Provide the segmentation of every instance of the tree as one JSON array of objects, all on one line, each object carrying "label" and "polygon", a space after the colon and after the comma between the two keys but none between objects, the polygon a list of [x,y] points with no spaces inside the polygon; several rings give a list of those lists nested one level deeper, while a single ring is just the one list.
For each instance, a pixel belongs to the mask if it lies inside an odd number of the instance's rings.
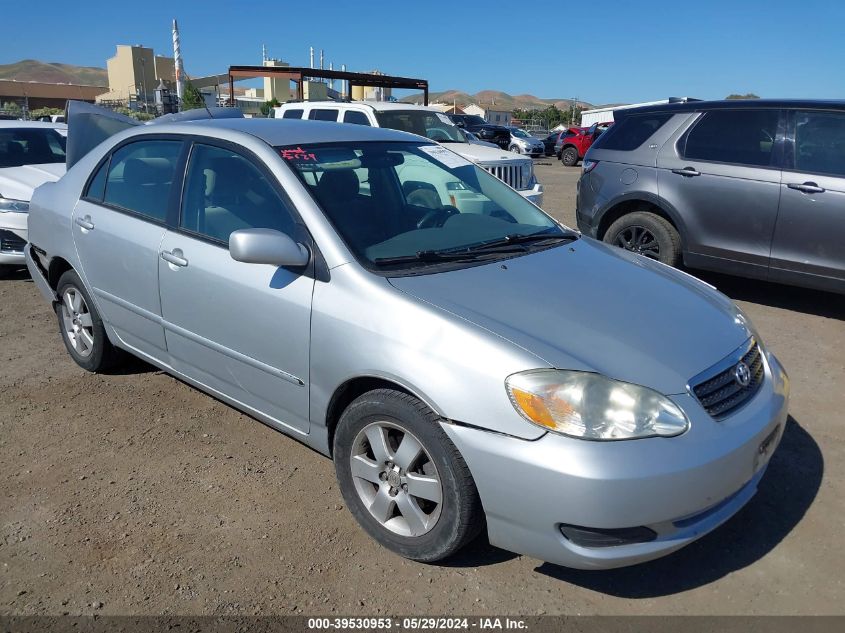
[{"label": "tree", "polygon": [[20,117],[22,114],[22,107],[17,103],[8,101],[2,104],[2,110],[9,114],[13,116]]},{"label": "tree", "polygon": [[759,99],[760,97],[753,93],[747,93],[743,95],[741,94],[731,94],[726,97],[727,100],[731,100],[754,99]]},{"label": "tree", "polygon": [[273,99],[264,102],[260,107],[261,114],[268,117],[271,109],[275,107],[278,107],[282,104],[274,97]]},{"label": "tree", "polygon": [[205,108],[206,104],[202,94],[189,80],[185,85],[183,96],[181,103],[181,110],[187,110],[201,108]]}]

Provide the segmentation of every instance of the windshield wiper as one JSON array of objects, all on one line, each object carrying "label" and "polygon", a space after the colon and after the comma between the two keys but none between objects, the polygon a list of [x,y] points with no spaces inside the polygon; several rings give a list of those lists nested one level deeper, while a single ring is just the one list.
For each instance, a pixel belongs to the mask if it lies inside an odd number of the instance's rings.
[{"label": "windshield wiper", "polygon": [[[467,248],[459,251],[423,250],[414,254],[391,257],[383,257],[373,260],[376,265],[387,265],[418,262],[440,262],[463,261],[471,261],[487,254],[486,252],[470,252]],[[513,252],[523,252],[523,248],[513,249]]]},{"label": "windshield wiper", "polygon": [[522,234],[511,234],[499,239],[494,240],[467,247],[466,251],[477,252],[481,251],[498,250],[507,247],[535,242],[546,241],[573,241],[579,236],[575,233],[563,233],[551,234],[542,233]]}]

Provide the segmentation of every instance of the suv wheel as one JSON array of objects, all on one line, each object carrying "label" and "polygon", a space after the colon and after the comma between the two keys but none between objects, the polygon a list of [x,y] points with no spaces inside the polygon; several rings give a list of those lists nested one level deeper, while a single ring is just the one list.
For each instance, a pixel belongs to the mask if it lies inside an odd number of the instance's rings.
[{"label": "suv wheel", "polygon": [[603,237],[603,241],[659,261],[670,266],[676,266],[680,253],[680,237],[674,226],[664,218],[648,211],[636,211],[620,217],[610,226]]},{"label": "suv wheel", "polygon": [[103,371],[112,367],[121,359],[121,352],[109,342],[101,317],[77,274],[70,269],[60,277],[57,287],[57,295],[59,299],[55,306],[60,332],[69,354],[79,366],[91,372]]},{"label": "suv wheel", "polygon": [[563,150],[561,156],[561,160],[565,166],[574,166],[577,164],[579,157],[577,149],[573,147],[568,147]]},{"label": "suv wheel", "polygon": [[453,554],[477,535],[483,524],[481,505],[472,477],[461,455],[440,427],[438,416],[413,396],[388,389],[378,389],[360,396],[342,413],[334,440],[334,459],[340,490],[349,509],[366,532],[383,546],[407,558],[427,562],[440,560]]}]

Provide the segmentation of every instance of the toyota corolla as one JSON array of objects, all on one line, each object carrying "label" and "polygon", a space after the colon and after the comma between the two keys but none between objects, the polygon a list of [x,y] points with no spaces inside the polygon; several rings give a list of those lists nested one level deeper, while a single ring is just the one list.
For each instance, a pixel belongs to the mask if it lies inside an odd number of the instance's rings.
[{"label": "toyota corolla", "polygon": [[704,283],[652,260],[586,238],[555,221],[497,178],[428,139],[392,130],[310,121],[209,118],[129,127],[98,144],[82,133],[91,151],[70,152],[67,176],[38,188],[30,206],[27,263],[36,284],[55,310],[59,331],[72,360],[90,372],[106,371],[131,353],[333,458],[343,499],[363,529],[388,549],[415,560],[436,561],[452,555],[485,528],[492,544],[558,564],[581,568],[607,568],[637,563],[678,550],[730,518],[753,496],[785,426],[788,402],[788,376],[742,312],[727,298]]}]

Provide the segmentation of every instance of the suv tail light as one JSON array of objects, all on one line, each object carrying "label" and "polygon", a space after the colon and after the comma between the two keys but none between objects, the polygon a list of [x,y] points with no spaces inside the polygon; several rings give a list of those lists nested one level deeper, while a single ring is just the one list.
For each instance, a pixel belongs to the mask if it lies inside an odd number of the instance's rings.
[{"label": "suv tail light", "polygon": [[585,160],[582,161],[583,173],[585,174],[591,172],[597,165],[599,161]]}]

